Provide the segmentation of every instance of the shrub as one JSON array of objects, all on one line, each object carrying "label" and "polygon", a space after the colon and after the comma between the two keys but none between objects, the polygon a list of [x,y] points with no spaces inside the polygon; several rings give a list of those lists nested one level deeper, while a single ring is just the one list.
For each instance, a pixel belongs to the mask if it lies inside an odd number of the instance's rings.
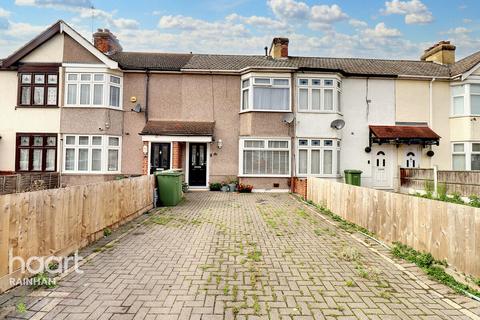
[{"label": "shrub", "polygon": [[248,185],[240,183],[238,186],[238,192],[241,193],[251,193],[253,188],[253,186],[252,185]]},{"label": "shrub", "polygon": [[475,195],[471,195],[469,198],[470,202],[469,201],[469,205],[475,207],[480,208],[480,199],[479,197]]},{"label": "shrub", "polygon": [[209,187],[210,191],[220,191],[222,186],[222,184],[220,183],[210,183]]}]

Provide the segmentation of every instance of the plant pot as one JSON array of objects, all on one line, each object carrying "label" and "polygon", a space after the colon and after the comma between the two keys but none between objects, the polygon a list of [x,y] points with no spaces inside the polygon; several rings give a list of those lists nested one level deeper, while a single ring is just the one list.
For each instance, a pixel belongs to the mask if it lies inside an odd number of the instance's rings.
[{"label": "plant pot", "polygon": [[222,192],[228,192],[229,190],[229,189],[228,185],[224,185],[226,186],[222,186],[221,189]]},{"label": "plant pot", "polygon": [[236,184],[235,184],[231,183],[233,184],[228,184],[229,191],[231,192],[235,192],[236,190]]}]

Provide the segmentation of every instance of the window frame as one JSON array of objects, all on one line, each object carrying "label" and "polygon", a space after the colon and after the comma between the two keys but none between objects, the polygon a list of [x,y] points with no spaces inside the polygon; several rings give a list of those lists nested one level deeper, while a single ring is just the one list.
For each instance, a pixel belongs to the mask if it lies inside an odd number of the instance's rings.
[{"label": "window frame", "polygon": [[[238,171],[239,173],[239,177],[291,177],[291,169],[292,165],[291,154],[291,138],[287,137],[282,138],[276,137],[272,138],[256,137],[241,138],[239,140],[239,167]],[[243,153],[245,150],[249,150],[253,151],[257,150],[266,151],[285,151],[289,154],[287,156],[288,162],[288,173],[284,174],[246,174],[243,172],[244,168],[244,162]],[[273,148],[269,147],[269,141],[280,141],[287,142],[287,148]],[[245,141],[263,141],[263,147],[245,147]]]},{"label": "window frame", "polygon": [[[68,69],[65,73],[65,83],[64,106],[67,107],[90,108],[107,108],[115,110],[123,110],[123,76],[118,74],[113,73],[102,70],[82,70]],[[81,104],[82,85],[89,85],[89,104]],[[95,104],[95,85],[102,85],[102,104]],[[111,90],[112,86],[119,89],[118,101],[119,105],[117,106],[112,105],[111,96]],[[75,98],[75,103],[69,103],[69,88],[72,84],[76,87]],[[82,80],[82,75],[90,75],[90,80]],[[99,75],[103,75],[103,80],[95,80],[95,76]],[[113,82],[111,81],[112,77],[119,78],[119,83]],[[70,75],[76,75],[76,79],[72,80],[68,79]]]},{"label": "window frame", "polygon": [[[54,133],[30,133],[16,133],[15,163],[15,171],[23,173],[29,172],[38,173],[44,173],[57,172],[58,166],[57,164],[58,160],[58,153],[59,139],[58,134]],[[33,170],[33,150],[40,149],[42,150],[42,157],[41,170]],[[29,149],[28,164],[28,170],[20,170],[20,149]],[[47,154],[48,150],[55,150],[54,169],[52,170],[46,170],[46,164]],[[39,136],[43,138],[42,146],[35,146],[33,143],[35,136]],[[29,136],[29,146],[21,146],[21,137],[25,136]],[[48,137],[54,137],[56,141],[54,146],[48,146],[46,141]]]},{"label": "window frame", "polygon": [[[472,170],[472,155],[480,155],[480,151],[473,151],[473,144],[480,144],[480,141],[452,141],[451,144],[451,160],[452,162],[451,169],[455,171],[469,171],[480,172],[480,170]],[[464,155],[465,159],[465,169],[463,170],[458,170],[454,169],[453,164],[453,156],[456,155]],[[459,144],[463,145],[464,149],[463,151],[455,151],[454,149],[455,144],[456,145]]]},{"label": "window frame", "polygon": [[[297,112],[302,113],[337,113],[341,114],[341,107],[342,83],[341,79],[336,76],[327,77],[323,76],[302,75],[296,77],[296,94]],[[313,96],[312,92],[315,90],[320,90],[320,109],[313,109]],[[300,90],[307,90],[307,109],[300,109]],[[332,90],[332,109],[325,109],[325,90]],[[332,81],[332,85],[326,85],[325,81]],[[320,81],[319,85],[313,84],[313,81]],[[307,84],[303,84],[300,82],[307,80]],[[340,101],[338,100],[340,95]]]},{"label": "window frame", "polygon": [[[470,80],[452,84],[450,86],[450,117],[469,117],[467,116],[475,117],[480,116],[480,112],[478,113],[472,113],[472,96],[480,96],[480,93],[472,93],[471,86],[474,85],[480,85],[480,81],[474,81]],[[454,99],[457,97],[463,97],[463,113],[456,114],[454,111]],[[460,87],[463,86],[464,88],[463,94],[455,95],[453,91],[455,87]]]},{"label": "window frame", "polygon": [[[63,134],[63,146],[62,155],[63,159],[62,164],[62,172],[66,174],[84,174],[88,175],[103,174],[121,174],[122,146],[122,137],[113,135],[87,134]],[[110,150],[118,150],[117,170],[108,171],[109,160],[108,155]],[[78,170],[79,164],[79,149],[88,149],[87,158],[87,170]],[[101,170],[92,170],[93,164],[92,166],[93,150],[101,150]],[[67,149],[74,149],[74,170],[66,170],[66,157]],[[109,144],[110,137],[118,139],[118,145],[114,146]],[[88,137],[88,144],[79,144],[80,137]],[[101,137],[101,144],[93,144],[93,137]],[[67,137],[74,137],[74,144],[67,144]]]},{"label": "window frame", "polygon": [[[296,177],[314,177],[337,178],[341,176],[340,169],[341,140],[337,138],[296,138]],[[312,171],[312,150],[316,150],[320,151],[320,174],[315,174],[311,173]],[[324,159],[326,150],[332,151],[332,174],[324,174]],[[307,151],[307,173],[300,173],[300,151]],[[326,146],[324,141],[332,141],[332,144],[330,146]],[[308,144],[304,145],[300,145],[301,140],[306,140]],[[311,141],[320,141],[319,145],[313,145]]]},{"label": "window frame", "polygon": [[[26,108],[59,108],[60,75],[59,70],[59,65],[31,65],[27,64],[19,68],[17,75],[17,107]],[[43,104],[34,104],[34,95],[35,87],[39,87],[43,88]],[[30,88],[30,96],[29,103],[27,104],[22,103],[22,88]],[[48,104],[48,88],[55,88],[56,90],[55,104]],[[43,84],[35,84],[35,75],[42,75],[44,78]],[[30,75],[30,83],[26,84],[22,83],[23,75]],[[56,76],[56,84],[49,83],[48,78],[50,76]]]},{"label": "window frame", "polygon": [[[241,92],[240,99],[240,113],[249,112],[271,112],[288,113],[292,112],[292,82],[290,76],[282,75],[270,75],[253,74],[246,77],[242,77],[240,81]],[[288,109],[284,110],[277,109],[273,110],[269,109],[256,109],[254,105],[254,91],[255,87],[264,88],[284,88],[288,89]],[[285,85],[281,85],[275,84],[275,80],[287,80],[289,84]],[[247,106],[248,107],[244,108],[244,91],[248,91],[247,98],[248,96]],[[256,79],[269,79],[269,83],[256,83]],[[244,87],[243,85],[245,80],[248,80],[248,85]]]}]

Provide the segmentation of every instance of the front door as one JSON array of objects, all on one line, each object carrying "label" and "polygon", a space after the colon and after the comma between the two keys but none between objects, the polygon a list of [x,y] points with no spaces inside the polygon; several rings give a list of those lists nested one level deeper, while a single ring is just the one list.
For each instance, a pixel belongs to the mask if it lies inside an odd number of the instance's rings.
[{"label": "front door", "polygon": [[170,170],[170,143],[151,143],[150,170],[151,174],[156,171]]},{"label": "front door", "polygon": [[194,187],[199,186],[205,187],[207,182],[206,176],[207,172],[207,143],[189,143],[189,185]]},{"label": "front door", "polygon": [[391,159],[388,158],[389,153],[387,149],[378,148],[378,149],[374,151],[373,172],[373,186],[377,188],[391,188],[390,173],[390,163]]}]

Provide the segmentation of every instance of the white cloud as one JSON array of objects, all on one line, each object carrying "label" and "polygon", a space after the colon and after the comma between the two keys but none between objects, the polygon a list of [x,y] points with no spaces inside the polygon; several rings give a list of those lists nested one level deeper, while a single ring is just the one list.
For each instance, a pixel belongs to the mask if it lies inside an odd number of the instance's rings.
[{"label": "white cloud", "polygon": [[92,2],[89,0],[15,0],[15,4],[17,5],[24,6],[37,6],[52,7],[52,8],[56,7],[60,8],[65,7],[79,7],[88,8],[92,6]]},{"label": "white cloud", "polygon": [[316,5],[311,8],[310,19],[314,22],[327,23],[331,23],[340,21],[348,18],[348,15],[343,12],[341,8],[338,5],[334,4],[330,6],[326,5]]},{"label": "white cloud", "polygon": [[472,19],[464,18],[462,21],[463,23],[468,24],[473,22],[473,20]]},{"label": "white cloud", "polygon": [[8,11],[0,7],[0,18],[5,18],[9,17],[11,13]]},{"label": "white cloud", "polygon": [[225,20],[223,21],[213,22],[197,19],[191,17],[179,15],[174,16],[170,15],[160,17],[158,25],[159,28],[164,29],[173,29],[194,34],[200,38],[205,37],[214,37],[222,35],[230,37],[241,37],[250,33],[244,25],[237,23],[233,23]]},{"label": "white cloud", "polygon": [[279,18],[284,19],[290,19],[299,20],[307,18],[309,14],[309,7],[306,3],[302,2],[298,2],[293,0],[268,0],[268,4],[272,10],[275,15]]},{"label": "white cloud", "polygon": [[350,25],[356,28],[364,28],[368,26],[367,22],[361,20],[355,19],[350,19],[349,22]]},{"label": "white cloud", "polygon": [[427,6],[419,0],[402,1],[398,0],[391,1],[385,1],[385,8],[382,13],[389,15],[392,14],[405,15],[405,24],[425,24],[429,23],[433,21],[433,17]]},{"label": "white cloud", "polygon": [[441,32],[441,34],[454,35],[460,35],[467,34],[472,32],[472,30],[464,27],[458,27],[450,29],[449,30],[445,32]]},{"label": "white cloud", "polygon": [[231,22],[235,22],[237,21],[251,26],[257,28],[270,28],[276,30],[280,29],[284,29],[288,27],[288,25],[286,22],[273,19],[267,17],[259,16],[255,16],[245,17],[234,13],[226,17],[225,20]]},{"label": "white cloud", "polygon": [[400,31],[398,29],[386,27],[385,23],[381,22],[376,25],[374,29],[369,28],[364,30],[363,29],[363,34],[370,37],[377,38],[386,38],[399,37],[402,35]]}]

